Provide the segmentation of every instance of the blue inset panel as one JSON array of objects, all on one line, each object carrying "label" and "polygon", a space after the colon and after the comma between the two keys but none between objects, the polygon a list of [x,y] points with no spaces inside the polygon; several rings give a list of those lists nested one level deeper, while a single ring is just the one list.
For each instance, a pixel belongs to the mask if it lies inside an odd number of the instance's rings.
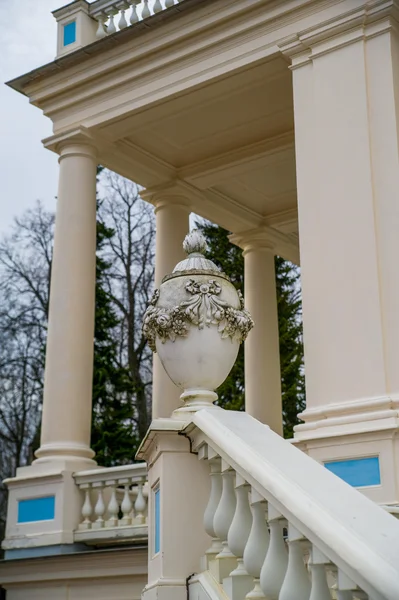
[{"label": "blue inset panel", "polygon": [[154,539],[154,553],[156,554],[160,552],[160,489],[158,488],[155,492],[154,496],[155,512],[155,525],[154,530],[155,534]]},{"label": "blue inset panel", "polygon": [[73,21],[63,26],[63,31],[64,37],[63,42],[64,46],[70,45],[76,41],[76,21]]},{"label": "blue inset panel", "polygon": [[18,503],[18,523],[25,523],[50,520],[55,519],[55,496],[49,496],[37,498],[20,500]]},{"label": "blue inset panel", "polygon": [[370,457],[366,458],[362,458],[330,462],[323,463],[325,467],[346,482],[354,487],[363,487],[380,485],[381,481],[379,461],[379,457]]}]

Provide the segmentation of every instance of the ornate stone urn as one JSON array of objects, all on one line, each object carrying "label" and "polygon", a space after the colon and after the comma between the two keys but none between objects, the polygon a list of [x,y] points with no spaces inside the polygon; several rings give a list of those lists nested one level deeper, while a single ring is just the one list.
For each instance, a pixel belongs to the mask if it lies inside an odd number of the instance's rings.
[{"label": "ornate stone urn", "polygon": [[143,331],[153,352],[157,352],[165,370],[173,382],[184,391],[181,396],[184,406],[179,411],[193,411],[205,406],[210,406],[218,398],[214,390],[223,383],[235,362],[240,344],[247,336],[253,325],[252,317],[245,309],[241,293],[237,291],[226,275],[211,261],[205,258],[206,242],[202,234],[196,230],[186,236],[183,245],[187,258],[176,265],[172,273],[164,278],[159,290],[155,290],[152,299],[144,317]]}]

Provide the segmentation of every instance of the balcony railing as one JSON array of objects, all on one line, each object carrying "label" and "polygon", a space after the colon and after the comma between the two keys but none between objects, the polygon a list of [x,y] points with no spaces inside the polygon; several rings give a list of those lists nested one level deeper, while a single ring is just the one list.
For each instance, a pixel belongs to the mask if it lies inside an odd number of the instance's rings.
[{"label": "balcony railing", "polygon": [[154,14],[158,13],[179,3],[179,0],[98,0],[91,4],[89,11],[90,16],[97,20],[99,25],[95,36],[99,39],[114,33],[149,17]]},{"label": "balcony railing", "polygon": [[95,545],[146,541],[148,533],[147,524],[147,501],[148,497],[147,480],[147,463],[140,463],[131,465],[78,472],[74,476],[76,484],[81,491],[82,499],[81,521],[74,534],[75,541]]}]

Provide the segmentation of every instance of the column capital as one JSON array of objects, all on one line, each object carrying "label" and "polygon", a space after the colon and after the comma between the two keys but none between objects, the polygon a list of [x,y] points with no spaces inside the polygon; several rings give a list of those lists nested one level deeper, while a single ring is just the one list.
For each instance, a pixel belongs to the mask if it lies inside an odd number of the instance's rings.
[{"label": "column capital", "polygon": [[232,243],[242,248],[244,256],[250,252],[263,249],[264,250],[280,256],[298,265],[300,264],[298,237],[294,232],[290,233],[284,233],[276,228],[268,225],[262,225],[256,228],[232,234],[228,237]]},{"label": "column capital", "polygon": [[261,227],[234,234],[229,235],[229,241],[243,249],[244,256],[250,252],[261,249],[266,250],[274,254],[275,252],[275,242],[267,227]]},{"label": "column capital", "polygon": [[147,201],[155,206],[155,212],[157,212],[163,208],[173,206],[184,208],[189,212],[191,211],[192,203],[188,196],[177,183],[171,182],[166,185],[144,190],[140,194],[143,200]]},{"label": "column capital", "polygon": [[65,156],[80,155],[95,159],[97,156],[97,151],[96,144],[93,138],[85,127],[78,127],[78,128],[49,137],[42,140],[44,147],[60,155],[60,159]]}]

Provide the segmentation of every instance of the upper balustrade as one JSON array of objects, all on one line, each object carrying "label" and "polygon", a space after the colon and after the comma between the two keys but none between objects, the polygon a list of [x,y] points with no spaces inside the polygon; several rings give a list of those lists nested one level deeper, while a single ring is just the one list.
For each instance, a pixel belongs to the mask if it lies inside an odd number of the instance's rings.
[{"label": "upper balustrade", "polygon": [[138,23],[183,2],[183,0],[97,0],[89,4],[86,0],[75,0],[75,1],[57,10],[52,12],[58,24],[57,56],[62,56]]}]

